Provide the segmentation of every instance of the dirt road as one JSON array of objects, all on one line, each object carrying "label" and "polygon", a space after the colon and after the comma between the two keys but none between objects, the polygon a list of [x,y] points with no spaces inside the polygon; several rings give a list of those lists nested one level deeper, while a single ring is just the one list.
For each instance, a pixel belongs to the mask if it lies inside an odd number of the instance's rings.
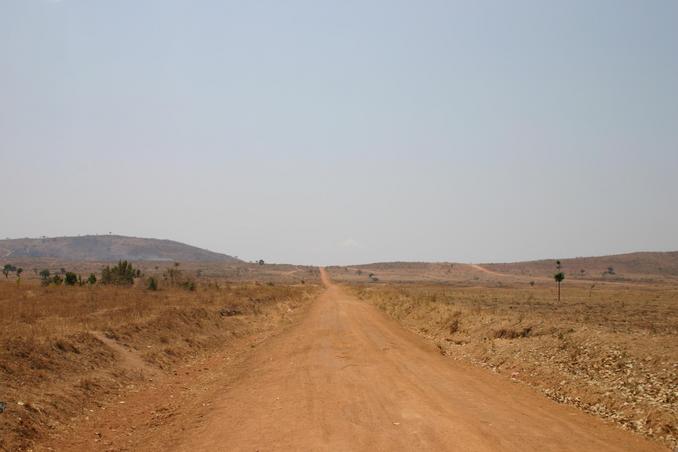
[{"label": "dirt road", "polygon": [[257,351],[247,365],[248,371],[213,401],[210,414],[204,421],[184,433],[174,449],[184,451],[213,450],[269,451],[274,450],[367,450],[371,451],[454,450],[464,451],[529,450],[611,451],[616,450],[663,450],[657,446],[571,408],[556,404],[529,389],[483,370],[450,361],[420,339],[386,318],[374,308],[349,296],[321,271],[327,289],[299,325],[269,341]]}]

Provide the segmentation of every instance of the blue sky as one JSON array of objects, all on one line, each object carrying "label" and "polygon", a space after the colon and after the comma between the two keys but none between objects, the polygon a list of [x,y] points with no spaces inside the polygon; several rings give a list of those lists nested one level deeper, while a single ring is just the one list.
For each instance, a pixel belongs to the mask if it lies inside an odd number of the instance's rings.
[{"label": "blue sky", "polygon": [[446,1],[252,1],[0,0],[0,174],[5,190],[1,208],[0,237],[113,233],[174,239],[249,259],[320,264],[396,260],[503,261],[649,250],[678,250],[678,26],[677,1],[460,2]]}]

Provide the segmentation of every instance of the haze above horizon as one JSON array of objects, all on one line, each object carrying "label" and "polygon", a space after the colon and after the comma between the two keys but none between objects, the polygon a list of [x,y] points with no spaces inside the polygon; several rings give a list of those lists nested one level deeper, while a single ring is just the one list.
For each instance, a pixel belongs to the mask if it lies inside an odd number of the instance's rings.
[{"label": "haze above horizon", "polygon": [[170,239],[247,259],[306,264],[349,264],[384,261],[500,262],[678,249],[678,3],[669,0],[644,3],[630,1],[568,2],[547,5],[537,1],[501,2],[277,2],[159,1],[9,0],[0,3],[0,173],[4,189],[0,237],[64,236],[95,233]]}]

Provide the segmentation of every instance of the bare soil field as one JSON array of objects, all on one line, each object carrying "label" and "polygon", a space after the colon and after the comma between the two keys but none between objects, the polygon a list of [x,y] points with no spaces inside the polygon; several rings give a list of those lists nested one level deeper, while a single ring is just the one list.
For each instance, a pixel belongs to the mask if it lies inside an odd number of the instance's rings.
[{"label": "bare soil field", "polygon": [[351,292],[361,299],[375,305],[406,327],[434,343],[443,355],[487,368],[512,380],[532,386],[553,400],[574,406],[671,447],[678,446],[678,286],[652,285],[591,284],[582,282],[564,285],[562,302],[556,302],[554,283],[539,282],[532,287],[519,279],[512,282],[488,272],[485,277],[495,277],[494,282],[473,278],[452,283],[421,283],[421,276],[402,284],[352,283]]},{"label": "bare soil field", "polygon": [[318,285],[214,281],[204,278],[193,291],[175,288],[150,291],[140,287],[95,286],[91,287],[41,286],[38,282],[24,279],[20,285],[10,279],[0,278],[0,402],[4,403],[0,415],[0,450],[29,450],[40,444],[51,447],[59,436],[129,394],[145,392],[150,385],[160,386],[180,369],[205,359],[216,351],[250,350],[250,343],[280,330],[302,314],[318,289]]}]

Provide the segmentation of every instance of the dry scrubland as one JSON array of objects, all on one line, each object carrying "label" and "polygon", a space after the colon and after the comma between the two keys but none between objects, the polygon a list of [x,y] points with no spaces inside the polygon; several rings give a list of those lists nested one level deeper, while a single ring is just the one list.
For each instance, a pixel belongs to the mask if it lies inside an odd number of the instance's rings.
[{"label": "dry scrubland", "polygon": [[[567,259],[562,259],[562,265],[568,279],[580,279],[604,281],[630,281],[656,283],[663,283],[669,280],[678,286],[678,252],[644,252],[610,256],[586,257]],[[488,264],[482,266],[487,269],[505,274],[542,277],[550,274],[553,270],[553,259],[527,262]]]},{"label": "dry scrubland", "polygon": [[[653,274],[651,265],[639,265],[634,258],[566,262],[562,301],[558,304],[548,265],[542,262],[483,267],[460,264],[394,263],[328,268],[333,280],[347,285],[360,299],[375,305],[412,330],[438,345],[441,353],[452,358],[466,360],[536,388],[558,402],[571,404],[673,448],[678,445],[678,292],[677,275],[664,254],[654,261],[663,271]],[[170,381],[183,366],[199,363],[225,349],[247,351],[247,337],[272,335],[303,315],[305,309],[320,291],[318,269],[292,265],[205,263],[142,262],[138,266],[144,274],[132,287],[100,286],[41,286],[37,273],[45,267],[55,274],[62,268],[84,275],[101,270],[102,263],[65,262],[46,258],[21,258],[10,262],[25,269],[21,283],[0,277],[0,401],[5,405],[0,417],[0,450],[20,450],[44,446],[91,413],[106,409],[130,392],[142,393],[152,379]],[[170,268],[181,270],[182,279],[195,282],[196,291],[173,288],[163,276]],[[150,275],[160,282],[159,292],[145,289]],[[150,420],[164,425],[173,412],[158,412],[161,417]],[[617,267],[614,275],[597,274],[611,262]],[[149,416],[143,406],[143,419]]]},{"label": "dry scrubland", "polygon": [[[242,277],[255,275],[260,282],[225,282],[202,276],[196,277],[197,289],[193,291],[165,287],[158,291],[145,290],[142,280],[133,287],[99,286],[89,287],[41,286],[37,281],[25,280],[18,286],[12,279],[0,281],[0,402],[4,402],[4,412],[0,414],[0,450],[26,450],[36,441],[58,431],[78,416],[102,406],[121,393],[145,385],[149,375],[170,375],[177,366],[235,342],[238,337],[278,330],[302,313],[320,288],[313,282],[318,272],[295,268],[245,267],[233,272]],[[225,266],[204,269],[201,273],[223,274]],[[290,276],[298,271],[304,274],[307,282],[300,285],[299,278]],[[188,273],[193,266],[181,266]],[[273,282],[291,280],[293,284]]]},{"label": "dry scrubland", "polygon": [[[269,264],[261,265],[253,263],[215,263],[180,261],[179,269],[185,278],[194,279],[203,283],[224,281],[259,282],[265,283],[269,282],[295,284],[307,282],[319,283],[319,273],[316,267],[286,264]],[[7,263],[23,268],[22,280],[39,280],[39,272],[43,269],[49,269],[52,274],[58,273],[61,268],[81,275],[84,279],[92,272],[99,275],[103,267],[116,264],[115,262],[95,261],[68,261],[52,258],[14,258],[0,260],[3,265]],[[175,267],[175,263],[171,261],[143,261],[133,262],[134,268],[139,268],[146,277],[153,276],[160,280],[167,269]],[[10,274],[9,280],[14,280],[14,274]],[[0,280],[4,278],[0,273]]]},{"label": "dry scrubland", "polygon": [[[419,276],[414,283],[351,283],[350,288],[359,298],[374,304],[408,328],[436,343],[442,353],[455,359],[467,360],[534,387],[558,402],[570,404],[672,447],[678,446],[678,311],[678,286],[667,284],[653,286],[608,284],[599,284],[592,290],[589,284],[564,284],[562,302],[555,302],[554,287],[543,282],[534,286],[521,282],[478,285],[481,275],[464,282],[424,283]],[[335,267],[332,276],[356,275]]]}]

